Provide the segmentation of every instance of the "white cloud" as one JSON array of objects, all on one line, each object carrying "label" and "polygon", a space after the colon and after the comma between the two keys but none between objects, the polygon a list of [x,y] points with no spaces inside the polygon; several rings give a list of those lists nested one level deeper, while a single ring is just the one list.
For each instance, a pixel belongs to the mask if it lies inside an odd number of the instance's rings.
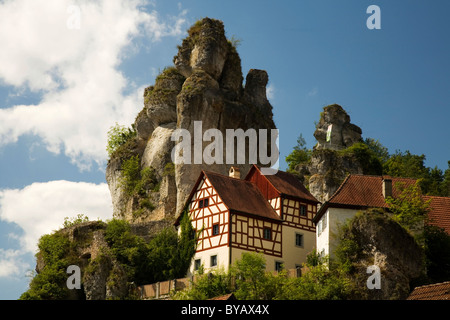
[{"label": "white cloud", "polygon": [[269,84],[266,88],[266,93],[268,101],[269,100],[273,100],[275,97],[275,88],[273,84]]},{"label": "white cloud", "polygon": [[180,35],[183,29],[185,10],[177,16],[167,18],[167,22],[161,21],[156,11],[148,12],[142,11],[145,1],[106,0],[92,1],[82,0],[74,2],[79,10],[72,10],[73,0],[15,0],[0,2],[0,41],[2,45],[0,52],[0,81],[7,85],[13,85],[19,92],[25,87],[31,91],[40,93],[43,98],[34,105],[18,105],[5,109],[0,109],[0,146],[10,143],[15,143],[21,135],[32,134],[40,136],[50,152],[58,153],[63,152],[82,169],[89,169],[93,161],[102,166],[106,159],[106,131],[116,122],[129,125],[143,106],[142,87],[137,87],[124,76],[118,68],[127,53],[133,46],[133,40],[143,36],[151,41],[159,41],[163,37]]},{"label": "white cloud", "polygon": [[317,95],[319,92],[319,88],[317,87],[315,87],[311,89],[307,94],[309,97],[313,97]]},{"label": "white cloud", "polygon": [[[112,207],[110,195],[107,183],[95,184],[83,182],[73,182],[61,180],[42,183],[34,183],[22,189],[12,189],[0,190],[0,221],[17,224],[24,231],[20,236],[10,235],[16,239],[20,239],[20,254],[35,253],[37,248],[37,242],[42,235],[51,233],[62,228],[65,216],[71,218],[81,213],[93,220],[100,219],[104,221],[112,218]],[[0,261],[4,261],[10,264],[21,256],[16,252],[0,249]],[[0,269],[0,276],[6,271]]]},{"label": "white cloud", "polygon": [[0,248],[0,278],[5,277],[11,278],[9,277],[23,276],[23,274],[30,266],[26,263],[23,262],[22,257],[23,253],[18,250],[7,249],[7,250]]}]

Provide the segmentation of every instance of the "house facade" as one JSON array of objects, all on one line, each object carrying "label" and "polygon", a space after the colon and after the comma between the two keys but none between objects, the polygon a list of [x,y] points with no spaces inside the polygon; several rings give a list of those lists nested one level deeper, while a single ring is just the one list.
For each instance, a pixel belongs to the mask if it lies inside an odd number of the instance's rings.
[{"label": "house facade", "polygon": [[353,217],[360,211],[372,208],[388,208],[386,201],[387,197],[395,197],[401,192],[399,186],[407,187],[416,183],[416,179],[402,178],[395,178],[388,176],[372,176],[353,174],[349,174],[338,189],[329,200],[322,205],[313,220],[316,225],[316,238],[317,252],[322,256],[329,256],[331,260],[334,257],[334,252],[338,243],[336,236],[338,235],[340,227]]},{"label": "house facade", "polygon": [[221,267],[226,270],[245,252],[262,252],[266,260],[266,270],[271,271],[278,270],[283,267],[289,269],[300,267],[302,263],[306,262],[306,256],[315,248],[315,226],[313,222],[313,218],[317,211],[317,201],[300,182],[297,178],[287,173],[280,171],[275,175],[265,177],[257,166],[253,166],[245,178],[241,179],[237,168],[231,167],[229,176],[202,171],[188,199],[187,207],[193,227],[199,233],[198,246],[189,271],[192,274],[202,266],[206,271]]}]

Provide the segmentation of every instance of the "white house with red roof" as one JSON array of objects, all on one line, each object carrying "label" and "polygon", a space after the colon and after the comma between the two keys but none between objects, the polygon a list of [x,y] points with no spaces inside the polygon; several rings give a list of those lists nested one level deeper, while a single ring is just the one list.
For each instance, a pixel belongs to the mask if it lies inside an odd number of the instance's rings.
[{"label": "white house with red roof", "polygon": [[353,174],[349,174],[338,189],[329,200],[322,205],[314,219],[316,226],[316,238],[317,252],[322,256],[328,255],[331,259],[334,255],[334,250],[338,243],[335,238],[339,231],[339,227],[343,225],[348,220],[354,217],[357,212],[371,208],[389,208],[385,200],[388,196],[396,197],[400,191],[396,186],[400,183],[406,187],[416,183],[416,179],[398,178],[393,178],[389,176],[372,176]]},{"label": "white house with red roof", "polygon": [[189,273],[193,274],[201,265],[207,270],[212,270],[221,266],[226,269],[245,252],[262,252],[266,260],[266,270],[271,271],[278,270],[283,267],[287,269],[300,268],[306,260],[306,256],[315,248],[315,226],[313,222],[313,218],[317,211],[318,202],[295,176],[281,171],[273,175],[263,175],[258,166],[254,165],[244,179],[240,179],[240,173],[237,168],[231,167],[229,176],[205,171],[201,172],[188,198],[186,206],[194,229],[200,232],[197,249],[191,265]]},{"label": "white house with red roof", "polygon": [[[353,174],[349,174],[332,197],[321,206],[313,220],[316,225],[316,240],[317,252],[323,256],[328,255],[332,259],[334,250],[338,243],[335,238],[339,231],[339,227],[343,225],[346,221],[354,217],[357,212],[371,208],[381,208],[388,209],[388,204],[385,202],[387,197],[397,197],[400,193],[402,188],[410,186],[415,184],[417,180],[408,178],[396,178],[388,176],[372,176]],[[446,197],[422,196],[425,201],[430,201],[427,223],[441,227],[450,235],[450,198]]]}]

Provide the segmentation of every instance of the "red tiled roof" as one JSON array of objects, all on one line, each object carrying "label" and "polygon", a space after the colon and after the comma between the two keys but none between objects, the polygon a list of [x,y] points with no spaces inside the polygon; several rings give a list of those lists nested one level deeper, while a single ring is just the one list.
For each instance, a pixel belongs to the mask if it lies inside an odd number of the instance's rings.
[{"label": "red tiled roof", "polygon": [[416,287],[409,296],[406,300],[450,300],[450,282],[445,282],[417,287]]},{"label": "red tiled roof", "polygon": [[282,194],[290,196],[296,197],[307,200],[317,203],[319,202],[306,188],[301,182],[298,178],[291,174],[283,171],[279,171],[274,175],[264,175],[276,189]]},{"label": "red tiled roof", "polygon": [[431,200],[428,214],[429,224],[437,226],[443,228],[450,235],[450,197],[442,197],[428,196],[424,196],[425,201]]},{"label": "red tiled roof", "polygon": [[238,179],[212,172],[203,172],[207,177],[227,207],[233,211],[254,215],[269,219],[281,221],[280,217],[276,213],[272,207],[264,197],[255,184],[245,180]]},{"label": "red tiled roof", "polygon": [[392,180],[392,195],[394,198],[399,195],[400,191],[396,186],[402,185],[405,187],[416,183],[416,179],[404,178],[398,178],[387,176],[370,176],[366,175],[350,174],[344,181],[333,195],[320,209],[314,220],[318,220],[328,207],[372,208],[387,208],[388,206],[383,195],[383,180],[388,179]]},{"label": "red tiled roof", "polygon": [[399,195],[400,191],[397,187],[398,182],[399,183],[406,187],[416,183],[416,179],[404,178],[395,178],[387,176],[378,176],[356,175],[351,174],[347,177],[336,192],[328,201],[329,204],[337,204],[352,205],[364,207],[379,207],[383,208],[387,207],[383,193],[383,180],[388,179],[392,180],[392,195],[394,198]]}]

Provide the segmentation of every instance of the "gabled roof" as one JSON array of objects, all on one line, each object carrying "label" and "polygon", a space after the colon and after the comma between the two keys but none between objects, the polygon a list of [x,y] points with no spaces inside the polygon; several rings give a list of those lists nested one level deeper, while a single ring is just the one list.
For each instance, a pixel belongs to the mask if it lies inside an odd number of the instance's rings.
[{"label": "gabled roof", "polygon": [[429,224],[437,226],[443,228],[450,235],[450,197],[423,196],[425,201],[431,200],[428,214]]},{"label": "gabled roof", "polygon": [[247,175],[246,180],[250,175],[253,170],[258,170],[260,174],[264,176],[280,194],[299,198],[310,201],[316,203],[320,203],[306,188],[297,177],[289,173],[282,171],[278,170],[276,174],[272,175],[263,175],[260,169],[257,165],[253,165],[253,167],[249,171]]},{"label": "gabled roof", "polygon": [[276,213],[272,207],[254,184],[248,181],[235,178],[212,172],[203,172],[215,189],[226,206],[233,211],[257,216],[268,219],[282,221]]},{"label": "gabled roof", "polygon": [[450,282],[445,282],[417,287],[416,287],[409,296],[406,300],[450,300]]},{"label": "gabled roof", "polygon": [[350,208],[354,209],[377,208],[387,208],[388,206],[383,195],[383,180],[388,179],[392,180],[392,195],[394,198],[398,196],[400,192],[396,186],[399,182],[406,187],[416,183],[416,179],[404,178],[399,178],[387,176],[373,176],[354,174],[347,175],[347,177],[330,199],[321,207],[318,213],[314,218],[314,221],[318,221],[329,207]]}]

